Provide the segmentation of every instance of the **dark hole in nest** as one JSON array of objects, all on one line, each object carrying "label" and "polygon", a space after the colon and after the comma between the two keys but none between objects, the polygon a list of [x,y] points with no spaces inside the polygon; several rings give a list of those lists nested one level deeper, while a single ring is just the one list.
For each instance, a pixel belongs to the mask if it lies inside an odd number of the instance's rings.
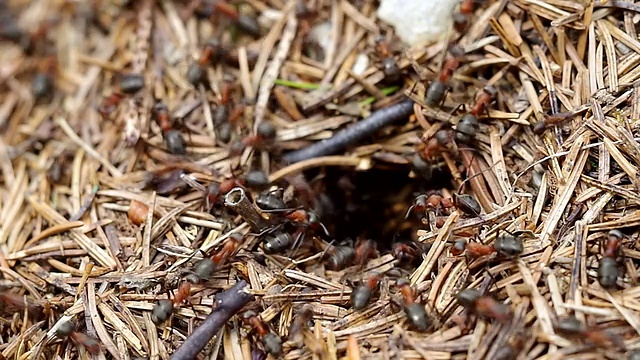
[{"label": "dark hole in nest", "polygon": [[[433,178],[429,182],[422,178],[409,178],[409,167],[394,167],[384,169],[376,168],[366,171],[356,171],[352,169],[336,168],[327,168],[321,181],[323,190],[332,203],[333,211],[321,213],[321,220],[329,230],[331,238],[339,242],[348,238],[354,241],[359,238],[374,240],[378,245],[378,250],[383,251],[389,250],[395,241],[408,240],[415,236],[415,230],[424,227],[414,215],[405,220],[406,213],[417,195],[425,193],[430,190],[451,189],[451,175],[441,169],[434,169]],[[318,173],[310,171],[306,174],[308,179],[313,179]]]}]

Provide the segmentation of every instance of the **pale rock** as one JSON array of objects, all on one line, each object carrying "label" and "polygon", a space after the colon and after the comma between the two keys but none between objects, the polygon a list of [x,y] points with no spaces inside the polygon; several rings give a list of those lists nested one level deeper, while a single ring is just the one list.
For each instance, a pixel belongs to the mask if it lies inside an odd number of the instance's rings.
[{"label": "pale rock", "polygon": [[452,16],[454,9],[460,0],[381,0],[378,10],[378,18],[390,25],[394,27],[396,33],[401,40],[410,46],[420,44],[437,42],[447,35],[451,28],[452,24]]}]

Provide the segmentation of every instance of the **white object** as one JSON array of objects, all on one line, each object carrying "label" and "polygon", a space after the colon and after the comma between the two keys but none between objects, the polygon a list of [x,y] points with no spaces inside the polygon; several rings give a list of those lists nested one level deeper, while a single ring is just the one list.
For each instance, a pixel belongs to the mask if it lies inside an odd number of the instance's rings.
[{"label": "white object", "polygon": [[452,18],[453,10],[460,0],[381,0],[377,15],[381,20],[394,27],[396,33],[401,40],[410,46],[419,44],[436,42],[440,40],[448,34],[452,26]]}]

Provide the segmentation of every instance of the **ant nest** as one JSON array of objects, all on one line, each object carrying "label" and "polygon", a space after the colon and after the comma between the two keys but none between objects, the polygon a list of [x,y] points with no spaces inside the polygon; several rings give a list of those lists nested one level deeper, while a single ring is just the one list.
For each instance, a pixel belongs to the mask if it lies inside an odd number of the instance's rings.
[{"label": "ant nest", "polygon": [[380,5],[370,1],[201,1],[138,1],[106,2],[0,1],[0,98],[0,318],[1,358],[80,358],[88,354],[110,358],[224,358],[343,359],[544,359],[558,355],[579,358],[638,358],[637,305],[640,212],[637,179],[639,159],[636,53],[638,33],[633,19],[640,6],[630,1],[438,1],[441,10],[395,5],[394,12],[411,11],[399,20],[414,30],[449,23],[436,42],[406,46],[400,30],[384,22]]}]

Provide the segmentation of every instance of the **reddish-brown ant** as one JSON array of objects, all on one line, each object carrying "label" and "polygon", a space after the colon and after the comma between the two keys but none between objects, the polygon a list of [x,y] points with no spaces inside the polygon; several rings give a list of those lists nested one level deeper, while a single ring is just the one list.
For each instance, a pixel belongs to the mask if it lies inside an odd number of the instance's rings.
[{"label": "reddish-brown ant", "polygon": [[456,126],[456,140],[462,143],[471,144],[475,138],[479,126],[478,117],[481,113],[485,112],[488,106],[493,100],[497,93],[497,89],[492,86],[485,86],[482,92],[469,112],[463,116]]},{"label": "reddish-brown ant", "polygon": [[415,329],[422,332],[426,331],[431,326],[431,320],[426,313],[424,305],[416,302],[416,296],[415,291],[407,279],[402,278],[397,281],[396,285],[400,291],[403,301],[404,309],[407,315],[408,320]]},{"label": "reddish-brown ant", "polygon": [[283,232],[278,232],[273,235],[267,235],[263,241],[263,248],[265,253],[268,254],[280,253],[290,248],[294,242],[293,237],[289,233]]},{"label": "reddish-brown ant", "polygon": [[262,148],[272,143],[276,136],[276,130],[274,126],[268,122],[264,121],[259,124],[255,135],[251,135],[246,137],[241,140],[235,142],[231,145],[230,152],[230,156],[237,156],[241,154],[247,147]]},{"label": "reddish-brown ant", "polygon": [[175,295],[173,300],[169,299],[164,299],[157,302],[154,306],[152,310],[151,318],[153,322],[157,325],[163,323],[173,314],[175,307],[183,303],[190,296],[191,286],[190,282],[183,282],[178,289],[177,293]]},{"label": "reddish-brown ant", "polygon": [[592,343],[598,347],[606,348],[614,346],[620,349],[624,350],[625,348],[624,342],[618,336],[609,333],[603,330],[595,329],[589,329],[579,320],[573,316],[567,316],[569,317],[564,317],[558,320],[555,327],[559,334],[573,338],[584,339]]},{"label": "reddish-brown ant", "polygon": [[235,252],[244,241],[245,237],[241,234],[233,231],[229,236],[220,249],[209,258],[205,258],[196,263],[194,267],[193,272],[185,277],[186,280],[191,283],[196,284],[205,279],[208,279],[213,273],[215,269],[223,265],[228,259],[232,257]]},{"label": "reddish-brown ant", "polygon": [[259,37],[261,34],[260,30],[260,26],[256,19],[241,13],[240,13],[229,4],[226,1],[220,0],[213,2],[213,10],[210,14],[218,13],[222,14],[232,21],[238,29],[247,34],[255,38]]},{"label": "reddish-brown ant", "polygon": [[442,129],[436,132],[435,136],[428,138],[422,138],[422,143],[418,145],[418,155],[424,159],[428,159],[435,156],[444,151],[447,151],[455,156],[459,152],[453,140],[454,140],[455,135],[452,129]]},{"label": "reddish-brown ant", "polygon": [[90,353],[94,355],[100,353],[101,349],[100,342],[99,344],[98,340],[83,333],[79,332],[75,330],[75,323],[72,321],[66,321],[60,325],[56,331],[56,335],[61,338],[68,337],[72,339],[76,343],[82,346]]},{"label": "reddish-brown ant", "polygon": [[459,292],[456,296],[456,298],[459,304],[469,311],[481,316],[493,319],[504,325],[510,323],[513,317],[513,314],[509,306],[498,302],[490,296],[483,295],[478,289],[467,288]]},{"label": "reddish-brown ant", "polygon": [[571,111],[567,112],[559,113],[551,115],[545,114],[543,116],[544,120],[540,122],[535,123],[533,129],[534,134],[539,135],[543,134],[546,130],[554,126],[559,125],[566,121],[571,119],[576,116],[581,112],[579,111]]},{"label": "reddish-brown ant", "polygon": [[356,310],[360,310],[364,308],[368,305],[370,300],[378,285],[382,278],[381,274],[373,274],[362,284],[355,288],[351,294],[351,298],[350,296],[352,307]]},{"label": "reddish-brown ant", "polygon": [[360,266],[364,266],[368,259],[374,258],[378,255],[378,251],[376,249],[376,243],[371,240],[357,240],[355,247],[355,256],[354,261],[356,265]]},{"label": "reddish-brown ant", "polygon": [[328,252],[329,256],[327,260],[327,267],[332,270],[337,271],[341,270],[350,265],[355,257],[355,251],[352,246],[341,245],[343,246],[332,247],[332,249]]},{"label": "reddish-brown ant", "polygon": [[[237,106],[231,111],[229,105],[231,88],[232,86],[230,82],[226,82],[226,83],[222,90],[222,94],[220,102],[212,116],[216,132],[216,136],[222,143],[226,143],[231,140],[232,130],[235,124],[241,117],[244,112],[244,106]],[[264,129],[260,130],[264,132]]]},{"label": "reddish-brown ant", "polygon": [[38,66],[39,69],[31,83],[31,94],[37,99],[46,98],[50,98],[55,86],[54,78],[57,67],[57,61],[56,56],[52,55],[46,57]]},{"label": "reddish-brown ant", "polygon": [[304,332],[309,331],[309,324],[313,318],[313,306],[307,303],[303,305],[296,311],[291,324],[289,328],[288,335],[288,340],[296,344],[302,343],[304,336]]},{"label": "reddish-brown ant", "polygon": [[105,118],[115,111],[120,103],[127,95],[131,95],[137,92],[143,88],[145,84],[143,75],[138,74],[125,74],[121,76],[118,86],[111,95],[105,98],[97,111]]},{"label": "reddish-brown ant", "polygon": [[453,255],[457,256],[462,254],[465,250],[470,257],[476,258],[496,253],[506,258],[512,258],[520,255],[524,250],[522,239],[517,236],[509,234],[499,236],[492,245],[487,245],[475,242],[468,242],[463,239],[456,241],[450,250]]},{"label": "reddish-brown ant", "polygon": [[254,311],[248,310],[242,316],[243,321],[248,325],[256,332],[264,346],[266,351],[270,354],[277,357],[282,353],[282,342],[278,335],[270,331],[268,327],[260,317]]},{"label": "reddish-brown ant", "polygon": [[417,247],[416,245],[404,242],[396,242],[392,247],[391,251],[393,256],[401,263],[410,263],[414,261],[417,257],[421,251]]},{"label": "reddish-brown ant", "polygon": [[469,216],[479,216],[481,212],[481,207],[477,199],[471,195],[467,194],[454,194],[454,203],[458,210],[462,211],[465,214]]},{"label": "reddish-brown ant", "polygon": [[442,103],[443,101],[448,87],[447,84],[453,73],[460,65],[460,59],[463,54],[463,50],[457,46],[451,46],[449,50],[450,50],[451,57],[446,60],[441,69],[437,79],[432,82],[426,92],[425,97],[425,104],[432,107]]},{"label": "reddish-brown ant", "polygon": [[378,36],[375,41],[375,49],[377,53],[381,60],[381,65],[385,78],[389,82],[396,82],[400,79],[401,71],[396,61],[393,56],[390,52],[388,48],[388,44],[383,36]]},{"label": "reddish-brown ant", "polygon": [[152,109],[152,116],[162,131],[166,146],[170,153],[178,155],[186,155],[186,146],[184,138],[180,132],[172,128],[172,124],[167,106],[161,102],[157,102]]},{"label": "reddish-brown ant", "polygon": [[467,30],[469,24],[469,20],[476,8],[476,3],[481,0],[463,0],[459,6],[459,11],[453,14],[453,18],[454,26],[457,31],[461,33]]},{"label": "reddish-brown ant", "polygon": [[603,258],[600,260],[597,271],[598,281],[603,288],[611,288],[616,286],[617,280],[620,274],[620,270],[617,258],[620,252],[620,248],[624,236],[622,232],[614,229],[609,232],[607,238],[604,248]]},{"label": "reddish-brown ant", "polygon": [[206,78],[206,69],[208,65],[218,62],[226,53],[226,51],[222,46],[218,40],[210,40],[203,47],[200,56],[197,61],[190,65],[187,71],[187,80],[194,85],[198,85],[204,82]]},{"label": "reddish-brown ant", "polygon": [[427,195],[423,194],[416,197],[413,203],[407,212],[405,218],[407,218],[411,212],[419,213],[423,213],[431,209],[435,210],[436,215],[440,214],[442,210],[451,208],[455,206],[453,202],[450,198],[445,198],[440,194],[436,192]]}]

